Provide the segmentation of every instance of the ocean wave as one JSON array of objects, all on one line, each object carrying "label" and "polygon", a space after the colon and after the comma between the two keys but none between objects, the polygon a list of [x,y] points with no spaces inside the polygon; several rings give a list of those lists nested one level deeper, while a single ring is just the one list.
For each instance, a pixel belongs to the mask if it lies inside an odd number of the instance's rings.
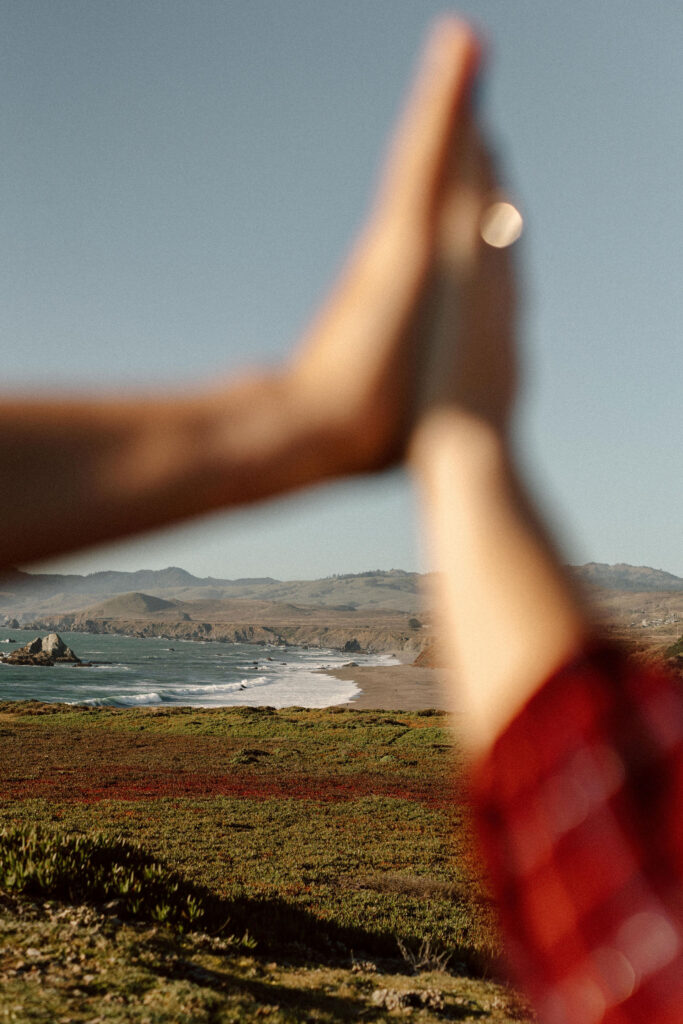
[{"label": "ocean wave", "polygon": [[149,704],[176,703],[185,697],[217,696],[215,695],[234,693],[273,683],[272,679],[262,676],[254,679],[246,679],[236,682],[211,684],[207,683],[168,688],[163,690],[145,691],[135,694],[121,694],[101,696],[78,700],[69,700],[68,704],[84,704],[95,706],[129,707]]},{"label": "ocean wave", "polygon": [[128,707],[141,705],[162,703],[163,699],[162,695],[154,691],[137,694],[117,695],[113,695],[77,700],[70,700],[65,702],[71,705],[78,704],[83,704],[98,707],[110,706],[117,707]]},{"label": "ocean wave", "polygon": [[260,686],[272,684],[274,679],[264,676],[260,676],[252,679],[245,678],[237,682],[211,684],[207,683],[186,685],[181,687],[174,687],[165,692],[165,699],[187,696],[207,695],[211,694],[236,692]]},{"label": "ocean wave", "polygon": [[114,669],[128,672],[133,671],[132,667],[130,665],[118,662],[104,662],[100,663],[95,663],[87,666],[90,671],[102,671],[106,672]]},{"label": "ocean wave", "polygon": [[93,664],[87,666],[88,671],[88,675],[92,672],[111,672],[114,668],[119,672],[132,672],[133,670],[132,666],[126,665],[122,662],[94,662]]}]

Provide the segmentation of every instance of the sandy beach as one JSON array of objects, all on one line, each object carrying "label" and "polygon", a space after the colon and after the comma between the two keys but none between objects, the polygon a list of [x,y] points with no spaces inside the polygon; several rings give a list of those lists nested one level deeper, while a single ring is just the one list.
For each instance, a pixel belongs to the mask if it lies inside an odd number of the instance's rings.
[{"label": "sandy beach", "polygon": [[343,680],[352,680],[362,690],[358,696],[344,706],[361,710],[400,710],[411,711],[432,708],[448,711],[457,710],[452,701],[447,700],[441,678],[441,674],[438,670],[410,665],[393,665],[389,666],[351,666],[327,671],[328,674]]}]

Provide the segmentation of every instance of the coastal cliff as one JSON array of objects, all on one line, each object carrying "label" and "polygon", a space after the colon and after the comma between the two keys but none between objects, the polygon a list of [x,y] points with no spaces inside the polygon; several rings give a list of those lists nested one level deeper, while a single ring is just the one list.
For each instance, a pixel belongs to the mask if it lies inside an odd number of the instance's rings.
[{"label": "coastal cliff", "polygon": [[375,626],[324,624],[221,622],[145,618],[83,617],[71,614],[33,621],[25,628],[38,629],[58,629],[75,632],[127,635],[143,638],[158,637],[176,640],[208,641],[262,645],[269,644],[338,650],[350,653],[381,653],[404,652],[415,655],[425,646],[426,638],[417,630]]},{"label": "coastal cliff", "polygon": [[36,617],[26,628],[45,629],[77,632],[123,634],[142,638],[159,637],[174,640],[212,641],[227,643],[270,644],[337,650],[352,653],[406,652],[412,659],[425,645],[427,637],[419,619],[404,612],[387,610],[360,610],[347,607],[311,607],[291,603],[246,599],[226,599],[194,601],[166,600],[154,595],[135,591],[110,597],[80,610],[46,614]]}]

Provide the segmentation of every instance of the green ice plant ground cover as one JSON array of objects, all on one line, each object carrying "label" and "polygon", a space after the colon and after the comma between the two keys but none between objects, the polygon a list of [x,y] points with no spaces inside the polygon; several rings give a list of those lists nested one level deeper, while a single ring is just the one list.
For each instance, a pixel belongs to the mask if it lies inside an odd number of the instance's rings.
[{"label": "green ice plant ground cover", "polygon": [[233,1021],[470,1020],[498,1022],[531,1019],[512,993],[494,979],[498,942],[492,908],[477,874],[466,811],[458,795],[459,759],[445,716],[437,713],[246,709],[98,710],[29,703],[0,705],[0,828],[7,830],[0,842],[0,1021]]}]

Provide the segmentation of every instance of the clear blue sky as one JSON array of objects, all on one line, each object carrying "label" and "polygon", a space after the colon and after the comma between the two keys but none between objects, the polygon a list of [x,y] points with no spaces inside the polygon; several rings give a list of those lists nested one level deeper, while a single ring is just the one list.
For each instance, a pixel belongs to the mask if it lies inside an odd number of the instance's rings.
[{"label": "clear blue sky", "polygon": [[[387,136],[428,22],[445,7],[431,0],[132,0],[26,0],[3,4],[0,14],[0,86],[3,152],[0,191],[3,237],[0,309],[3,389],[191,382],[282,356],[325,291],[364,212]],[[681,520],[682,245],[681,172],[683,165],[683,9],[680,0],[573,0],[482,0],[458,6],[484,29],[492,48],[484,100],[489,123],[528,222],[522,249],[527,276],[526,346],[527,384],[520,429],[530,476],[545,507],[561,519],[568,559],[649,564],[683,575]],[[369,568],[420,568],[413,504],[407,481],[399,473],[370,482],[349,484],[63,560],[50,567],[77,571],[181,565],[200,575],[310,577]]]}]

